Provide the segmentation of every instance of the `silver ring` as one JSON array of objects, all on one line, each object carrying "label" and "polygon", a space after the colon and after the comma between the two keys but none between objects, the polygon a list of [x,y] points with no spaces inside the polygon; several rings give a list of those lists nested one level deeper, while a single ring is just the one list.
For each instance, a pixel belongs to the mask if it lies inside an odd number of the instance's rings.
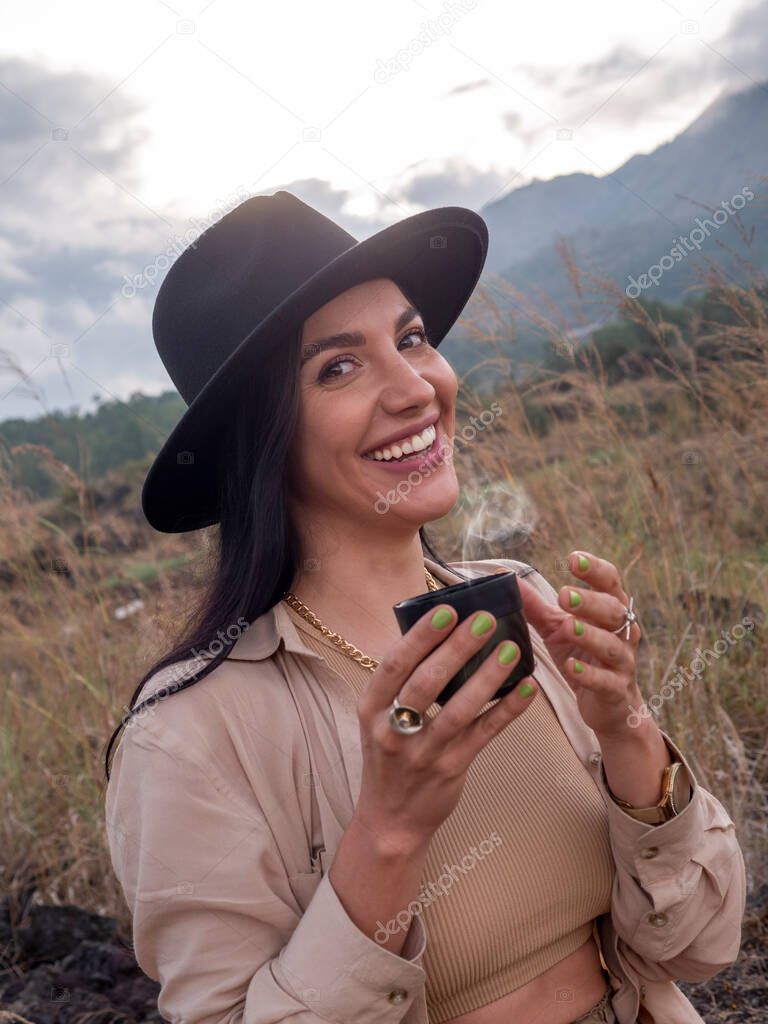
[{"label": "silver ring", "polygon": [[414,733],[422,729],[424,723],[422,714],[417,709],[401,704],[396,696],[389,714],[389,723],[393,730],[406,735]]},{"label": "silver ring", "polygon": [[639,621],[637,615],[633,610],[633,604],[634,598],[630,595],[629,602],[629,606],[625,608],[625,619],[621,626],[611,632],[618,634],[625,630],[627,631],[623,639],[629,639],[631,627],[632,623]]}]

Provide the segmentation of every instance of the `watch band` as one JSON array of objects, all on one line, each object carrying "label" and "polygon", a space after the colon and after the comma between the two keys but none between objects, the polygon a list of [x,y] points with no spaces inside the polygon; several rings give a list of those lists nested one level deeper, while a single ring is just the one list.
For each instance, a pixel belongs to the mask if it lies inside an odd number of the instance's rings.
[{"label": "watch band", "polygon": [[684,766],[681,761],[676,761],[665,767],[662,777],[662,795],[660,801],[654,806],[638,808],[615,796],[606,785],[612,800],[626,811],[631,817],[648,824],[659,824],[670,819],[680,812],[689,802],[691,795],[691,789]]}]

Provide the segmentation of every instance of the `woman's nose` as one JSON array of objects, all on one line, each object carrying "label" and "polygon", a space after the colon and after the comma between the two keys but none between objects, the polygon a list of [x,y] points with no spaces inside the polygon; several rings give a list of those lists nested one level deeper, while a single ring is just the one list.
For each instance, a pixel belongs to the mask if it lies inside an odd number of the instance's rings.
[{"label": "woman's nose", "polygon": [[381,369],[381,397],[385,399],[395,397],[401,402],[405,398],[411,399],[410,404],[417,404],[421,401],[428,400],[435,394],[435,388],[426,375],[413,366],[404,356],[396,354]]}]

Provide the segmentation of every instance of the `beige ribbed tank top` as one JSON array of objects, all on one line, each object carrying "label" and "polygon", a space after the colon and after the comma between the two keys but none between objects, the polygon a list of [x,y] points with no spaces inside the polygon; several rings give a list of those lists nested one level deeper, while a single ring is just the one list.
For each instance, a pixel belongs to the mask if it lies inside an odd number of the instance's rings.
[{"label": "beige ribbed tank top", "polygon": [[[614,872],[605,807],[591,777],[579,759],[541,687],[529,708],[482,749],[470,766],[458,804],[431,837],[418,899],[428,939],[423,961],[427,976],[426,993],[430,1024],[438,1024],[489,1003],[517,989],[583,945],[591,936],[593,919],[609,910]],[[324,657],[328,665],[360,695],[372,674],[344,653],[288,605],[284,604],[307,646]],[[435,702],[429,710],[430,717],[441,709]]]}]

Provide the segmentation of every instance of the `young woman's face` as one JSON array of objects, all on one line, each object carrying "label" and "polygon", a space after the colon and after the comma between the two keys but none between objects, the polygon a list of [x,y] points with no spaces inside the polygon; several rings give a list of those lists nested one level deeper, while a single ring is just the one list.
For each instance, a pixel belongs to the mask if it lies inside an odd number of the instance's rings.
[{"label": "young woman's face", "polygon": [[[392,525],[396,520],[415,528],[448,514],[460,493],[451,455],[458,381],[450,365],[424,337],[424,322],[392,280],[383,278],[361,283],[336,297],[304,321],[301,342],[302,354],[299,375],[300,408],[290,473],[293,493],[298,499],[297,513],[313,519],[318,516]],[[404,443],[404,438],[411,442],[416,460],[397,466],[393,459],[382,461],[363,456]],[[414,443],[412,436],[434,422],[431,455],[437,464],[424,463],[431,440],[429,433]],[[342,332],[357,336],[318,344]]]}]

